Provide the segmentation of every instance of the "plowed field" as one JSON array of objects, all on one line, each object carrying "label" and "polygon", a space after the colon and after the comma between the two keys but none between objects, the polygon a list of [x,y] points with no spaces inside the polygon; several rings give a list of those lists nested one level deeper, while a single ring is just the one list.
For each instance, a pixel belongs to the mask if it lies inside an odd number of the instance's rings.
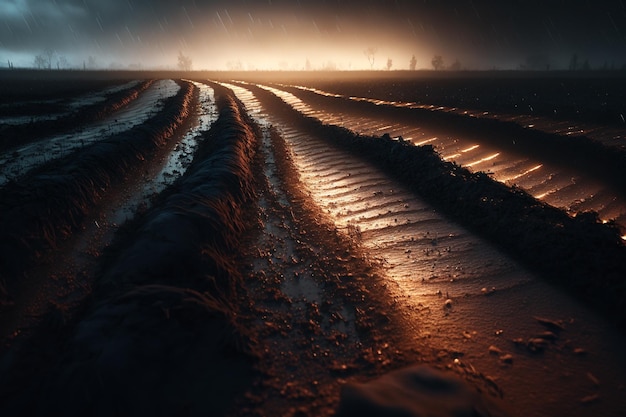
[{"label": "plowed field", "polygon": [[626,140],[624,79],[478,75],[462,78],[413,77],[406,74],[184,74],[107,74],[54,77],[54,72],[3,75],[0,117],[0,415],[143,415],[314,416],[391,415],[401,409],[418,416],[425,410],[453,416],[459,409],[479,415],[620,416],[626,408],[626,246]]}]

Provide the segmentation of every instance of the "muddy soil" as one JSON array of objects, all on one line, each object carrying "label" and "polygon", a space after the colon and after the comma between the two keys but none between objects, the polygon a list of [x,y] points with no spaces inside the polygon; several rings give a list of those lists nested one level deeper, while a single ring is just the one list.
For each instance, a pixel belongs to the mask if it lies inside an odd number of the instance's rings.
[{"label": "muddy soil", "polygon": [[[434,347],[440,349],[438,359],[453,367],[481,375],[528,414],[553,415],[564,402],[572,405],[566,412],[573,415],[587,412],[580,405],[580,400],[601,394],[589,390],[587,374],[604,374],[607,379],[619,381],[620,375],[612,370],[624,342],[611,327],[602,323],[585,309],[541,283],[523,268],[483,242],[477,241],[457,226],[449,225],[421,203],[411,200],[402,186],[386,179],[384,174],[344,153],[332,149],[332,144],[339,144],[345,132],[320,129],[300,121],[258,89],[254,90],[270,110],[265,112],[246,92],[250,85],[234,89],[255,112],[265,113],[268,121],[281,130],[293,152],[299,175],[310,197],[339,228],[372,256],[380,256],[387,288],[410,320],[399,331],[414,338],[417,347],[432,341]],[[555,340],[558,354],[550,353],[550,358],[526,354],[535,350],[532,334],[541,334],[541,322],[532,317],[557,317],[566,311],[574,317],[577,325],[569,324],[568,341]],[[612,360],[579,361],[576,355],[586,349],[574,346],[595,346],[594,350],[611,352]],[[541,401],[530,394],[524,381],[533,380],[548,397],[562,400]],[[620,396],[619,388],[602,394],[612,398],[602,412],[614,410]],[[387,151],[382,147],[373,152],[374,156],[369,162],[380,162]],[[569,378],[567,382],[555,381],[536,371],[539,366],[558,379]],[[354,155],[359,148],[352,139],[344,148]],[[434,187],[439,189],[437,200],[444,199],[442,190],[448,187]],[[518,313],[511,312],[507,305],[518,306]],[[392,166],[408,167],[411,163],[406,161]],[[590,338],[583,336],[591,331],[595,334]],[[526,335],[508,338],[505,334]],[[419,175],[413,175],[410,182],[415,182]],[[514,360],[517,367],[507,368]],[[415,274],[423,277],[416,283]],[[618,256],[611,262],[620,263]]]},{"label": "muddy soil", "polygon": [[[383,416],[400,410],[414,416],[428,410],[450,415],[460,410],[481,415],[620,415],[624,402],[623,322],[623,246],[618,232],[592,215],[573,218],[521,191],[445,161],[430,147],[417,147],[386,135],[365,136],[303,116],[268,91],[248,84],[220,83],[199,78],[193,83],[179,80],[181,91],[139,127],[72,153],[61,161],[37,168],[1,191],[17,203],[1,206],[25,221],[5,224],[2,278],[13,283],[18,276],[57,283],[33,298],[31,292],[9,284],[6,308],[37,313],[25,321],[2,319],[3,338],[0,350],[0,410],[8,415],[124,415],[129,414],[259,416],[350,416],[366,411]],[[31,196],[51,176],[64,184],[56,194],[38,201]],[[45,211],[52,213],[33,226],[22,206]],[[105,185],[93,195],[71,189],[83,181]],[[176,178],[149,194],[145,190],[160,181],[168,167]],[[60,181],[71,172],[81,173],[76,181]],[[77,253],[89,259],[76,267]],[[106,235],[97,245],[90,234]]]}]

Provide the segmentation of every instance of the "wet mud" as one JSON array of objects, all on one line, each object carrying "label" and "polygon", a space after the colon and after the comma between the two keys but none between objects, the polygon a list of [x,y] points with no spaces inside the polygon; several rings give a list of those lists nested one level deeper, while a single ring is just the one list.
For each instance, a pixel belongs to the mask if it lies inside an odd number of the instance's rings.
[{"label": "wet mud", "polygon": [[[479,415],[546,415],[618,415],[624,404],[621,350],[625,326],[624,247],[619,228],[590,212],[574,216],[537,199],[523,190],[443,159],[431,145],[419,146],[388,134],[365,135],[306,116],[266,89],[249,83],[179,80],[180,90],[142,124],[81,148],[62,158],[36,167],[0,188],[1,280],[5,313],[15,310],[36,311],[26,327],[2,325],[3,337],[0,347],[0,413],[10,415],[168,415],[337,416],[435,413],[452,416],[463,410]],[[89,247],[89,265],[64,284],[59,269],[73,256],[66,243],[76,239],[88,241],[91,233],[112,235]],[[48,288],[50,301],[36,308],[21,284],[34,279],[61,282]],[[148,197],[144,191],[172,165],[172,179]],[[66,284],[85,288],[72,300],[52,294]],[[111,219],[128,204],[133,206],[119,226]],[[473,122],[453,121],[465,131]]]},{"label": "wet mud", "polygon": [[34,121],[31,123],[4,126],[0,125],[0,151],[6,151],[19,145],[23,145],[51,135],[56,134],[73,129],[77,126],[86,123],[94,122],[100,120],[132,102],[140,94],[152,84],[154,80],[144,81],[133,87],[117,92],[111,94],[106,97],[104,103],[97,103],[80,107],[74,111],[64,116],[62,115],[51,120]]},{"label": "wet mud", "polygon": [[272,94],[260,88],[247,85],[258,96],[269,102],[300,128],[326,138],[329,144],[363,156],[405,185],[444,213],[508,252],[515,258],[542,274],[547,279],[560,285],[624,326],[626,313],[623,309],[625,293],[621,277],[626,272],[622,261],[625,251],[618,228],[601,222],[594,213],[586,213],[572,218],[560,210],[540,202],[522,190],[496,182],[483,172],[473,173],[451,162],[443,162],[431,146],[417,147],[408,142],[387,137],[380,138],[356,136],[348,130],[323,124],[316,119],[303,116]]}]

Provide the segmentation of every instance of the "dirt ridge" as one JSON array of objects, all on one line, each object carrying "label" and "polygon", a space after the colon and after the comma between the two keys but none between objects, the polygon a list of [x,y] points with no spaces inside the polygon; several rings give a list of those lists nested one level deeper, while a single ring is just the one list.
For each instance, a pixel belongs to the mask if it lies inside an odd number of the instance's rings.
[{"label": "dirt ridge", "polygon": [[56,119],[40,121],[35,123],[24,124],[6,127],[0,131],[2,134],[0,142],[0,151],[5,151],[19,145],[24,145],[33,142],[51,135],[74,129],[79,125],[98,121],[127,105],[138,97],[139,95],[153,84],[156,80],[146,80],[141,82],[136,86],[116,93],[110,94],[103,103],[99,103],[83,107],[72,113]]},{"label": "dirt ridge", "polygon": [[617,191],[626,197],[626,178],[623,174],[623,167],[626,163],[626,151],[615,147],[609,147],[584,135],[563,135],[527,128],[515,122],[488,118],[483,118],[429,109],[398,107],[386,104],[376,104],[364,101],[356,101],[343,97],[331,97],[293,87],[276,86],[279,88],[310,101],[320,104],[329,109],[336,108],[342,109],[351,108],[379,117],[390,116],[414,123],[418,122],[421,126],[440,130],[452,135],[462,135],[466,137],[474,137],[477,141],[490,143],[496,146],[518,154],[538,155],[556,165],[576,168],[585,167],[590,174],[615,187]]},{"label": "dirt ridge", "polygon": [[509,187],[492,179],[484,173],[473,173],[453,163],[443,161],[431,146],[415,146],[408,142],[385,137],[373,137],[359,136],[346,129],[324,124],[316,119],[304,116],[273,94],[261,88],[247,84],[245,88],[252,90],[257,97],[293,122],[327,139],[329,145],[343,148],[360,155],[379,167],[440,209],[446,215],[506,250],[509,254],[540,274],[545,279],[559,285],[618,324],[622,331],[626,330],[626,286],[621,278],[626,275],[626,265],[622,262],[626,255],[626,250],[617,227],[610,223],[603,225],[595,213],[585,213],[573,218],[564,212],[537,200],[519,188]]},{"label": "dirt ridge", "polygon": [[[0,190],[0,227],[2,231],[0,263],[0,283],[7,286],[6,292],[10,293],[14,288],[14,284],[23,276],[29,265],[49,251],[79,228],[84,218],[113,185],[123,180],[139,162],[150,159],[151,155],[167,141],[184,122],[190,113],[196,90],[191,83],[183,83],[180,91],[166,102],[164,109],[142,125],[89,146],[60,159],[40,167],[17,181],[10,182]],[[0,298],[7,303],[8,293]]]},{"label": "dirt ridge", "polygon": [[[82,314],[66,323],[57,323],[57,332],[50,332],[50,322],[46,323],[16,352],[12,363],[0,363],[0,383],[3,395],[0,408],[12,415],[30,415],[40,413],[61,413],[65,415],[192,415],[223,414],[231,405],[233,396],[250,383],[255,354],[252,342],[238,323],[240,274],[232,259],[238,252],[239,239],[244,229],[242,213],[254,198],[253,177],[250,168],[256,153],[256,134],[237,100],[221,91],[217,91],[220,116],[205,135],[192,164],[184,176],[160,198],[145,216],[137,219],[108,256],[113,259],[103,266],[103,274]],[[26,401],[34,396],[38,402]]]}]

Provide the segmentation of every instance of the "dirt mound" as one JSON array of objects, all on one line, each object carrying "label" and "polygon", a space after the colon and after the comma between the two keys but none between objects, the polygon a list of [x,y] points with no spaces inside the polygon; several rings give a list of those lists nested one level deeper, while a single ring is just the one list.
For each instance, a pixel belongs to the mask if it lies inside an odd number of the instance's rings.
[{"label": "dirt mound", "polygon": [[509,415],[502,410],[490,399],[482,395],[474,388],[461,379],[426,366],[417,366],[388,373],[373,381],[366,383],[348,383],[343,387],[337,417],[441,417],[504,417]]},{"label": "dirt mound", "polygon": [[234,309],[224,300],[189,289],[153,285],[139,287],[95,307],[94,311],[79,323],[61,356],[55,359],[56,364],[39,382],[31,381],[30,389],[15,394],[13,401],[4,400],[6,415],[63,415],[70,416],[151,415],[155,416],[221,414],[230,406],[229,399],[238,388],[249,383],[250,377],[251,356],[242,351],[245,345],[234,330]]}]

